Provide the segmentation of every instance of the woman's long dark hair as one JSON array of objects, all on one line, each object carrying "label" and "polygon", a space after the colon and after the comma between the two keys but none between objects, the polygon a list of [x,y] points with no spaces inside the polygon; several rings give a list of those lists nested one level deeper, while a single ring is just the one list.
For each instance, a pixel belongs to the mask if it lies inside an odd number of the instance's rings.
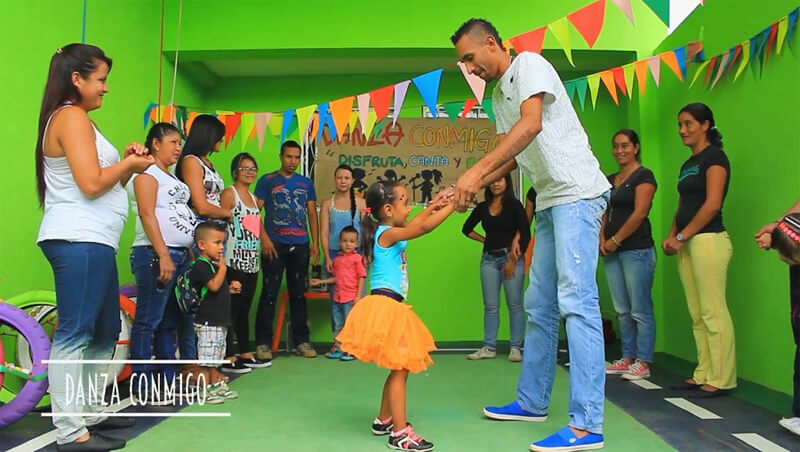
[{"label": "woman's long dark hair", "polygon": [[182,182],[182,164],[186,156],[192,155],[201,158],[205,156],[211,152],[219,141],[221,141],[225,134],[225,127],[220,120],[211,115],[204,114],[197,116],[193,122],[175,169],[175,174]]},{"label": "woman's long dark hair", "polygon": [[235,184],[237,179],[237,175],[238,169],[241,165],[242,161],[248,159],[252,161],[256,169],[258,169],[258,165],[255,159],[251,154],[244,152],[238,154],[232,159],[231,164],[231,172],[232,180]]},{"label": "woman's long dark hair", "polygon": [[698,103],[691,103],[683,107],[679,112],[679,114],[684,112],[688,113],[697,121],[702,125],[704,122],[709,121],[709,127],[706,133],[709,143],[721,149],[723,148],[722,135],[717,128],[715,122],[712,110],[705,104],[697,102]]},{"label": "woman's long dark hair", "polygon": [[366,205],[370,212],[364,216],[361,222],[361,227],[360,250],[366,262],[371,262],[373,258],[373,249],[375,241],[375,233],[379,222],[384,220],[382,217],[382,209],[386,204],[390,204],[395,200],[394,189],[400,184],[395,181],[383,181],[372,184],[367,190],[365,194]]},{"label": "woman's long dark hair", "polygon": [[[356,210],[357,210],[355,192],[352,183],[349,192],[350,200],[351,208],[350,206],[351,218],[351,225],[355,226],[356,216]],[[352,178],[354,175],[353,169],[351,166],[344,164],[340,164],[334,172],[334,177],[339,170],[344,170],[349,171]]]},{"label": "woman's long dark hair", "polygon": [[[511,173],[507,173],[504,177],[506,184],[506,188],[502,194],[501,211],[509,201],[516,200],[516,197],[514,193],[514,188],[511,176]],[[486,186],[484,194],[485,201],[488,205],[494,200],[495,196],[491,190],[491,184]]]},{"label": "woman's long dark hair", "polygon": [[630,129],[621,129],[615,133],[612,138],[612,146],[613,144],[613,140],[619,135],[624,135],[627,137],[634,147],[639,145],[639,151],[635,155],[635,159],[637,162],[641,162],[641,149],[640,140],[638,134],[634,130]]},{"label": "woman's long dark hair", "polygon": [[44,153],[43,149],[45,128],[50,118],[57,109],[68,101],[77,103],[81,101],[81,96],[71,79],[73,73],[77,72],[84,79],[88,78],[91,73],[98,69],[98,62],[105,62],[110,72],[112,65],[112,60],[98,47],[85,44],[70,44],[60,49],[51,57],[48,76],[41,105],[38,126],[38,135],[35,153],[36,165],[37,192],[40,205],[43,207],[46,189],[44,178]]},{"label": "woman's long dark hair", "polygon": [[152,126],[149,131],[146,137],[145,142],[145,146],[152,156],[154,151],[153,147],[153,140],[161,140],[167,135],[171,133],[177,133],[180,137],[180,130],[172,124],[163,122],[159,122]]}]

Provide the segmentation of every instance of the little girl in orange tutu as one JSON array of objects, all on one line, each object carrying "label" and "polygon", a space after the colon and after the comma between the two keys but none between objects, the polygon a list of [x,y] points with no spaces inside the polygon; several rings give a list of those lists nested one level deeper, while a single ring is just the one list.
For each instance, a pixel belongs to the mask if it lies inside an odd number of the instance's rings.
[{"label": "little girl in orange tutu", "polygon": [[374,361],[378,366],[391,370],[384,385],[379,413],[372,425],[374,435],[389,435],[388,445],[392,450],[431,451],[434,445],[415,433],[406,421],[406,383],[409,372],[419,373],[432,363],[429,352],[436,348],[431,334],[409,305],[404,303],[408,292],[406,253],[407,241],[430,232],[444,221],[452,212],[452,189],[439,193],[423,211],[411,220],[407,220],[410,211],[408,190],[393,180],[371,185],[365,195],[367,210],[361,226],[361,249],[366,260],[372,263],[370,279],[371,293],[354,305],[338,338],[342,350],[363,361]]}]

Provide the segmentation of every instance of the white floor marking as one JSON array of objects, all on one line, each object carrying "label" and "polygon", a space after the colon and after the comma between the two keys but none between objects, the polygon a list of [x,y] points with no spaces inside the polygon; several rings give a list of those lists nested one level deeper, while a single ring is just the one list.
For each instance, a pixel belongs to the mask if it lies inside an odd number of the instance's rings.
[{"label": "white floor marking", "polygon": [[692,414],[701,419],[707,420],[710,419],[722,419],[722,417],[710,411],[683,398],[665,398],[666,401]]},{"label": "white floor marking", "polygon": [[662,389],[662,387],[645,379],[642,379],[638,380],[633,380],[630,382],[644,389],[651,390],[655,390]]},{"label": "white floor marking", "polygon": [[758,434],[752,433],[735,433],[733,436],[745,443],[762,452],[788,452],[790,451],[772,442]]}]

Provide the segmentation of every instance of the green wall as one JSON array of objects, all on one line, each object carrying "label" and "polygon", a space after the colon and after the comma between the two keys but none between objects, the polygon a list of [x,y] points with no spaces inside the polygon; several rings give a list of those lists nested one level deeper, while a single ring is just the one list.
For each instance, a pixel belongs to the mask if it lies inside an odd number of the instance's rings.
[{"label": "green wall", "polygon": [[[753,235],[762,225],[777,218],[798,198],[797,180],[800,164],[796,158],[800,120],[798,115],[800,59],[785,50],[780,56],[772,55],[762,77],[755,79],[749,67],[735,83],[728,76],[711,91],[697,84],[691,89],[667,76],[656,95],[645,96],[642,101],[642,139],[647,155],[655,155],[660,161],[656,176],[660,184],[654,206],[660,211],[661,222],[652,222],[658,243],[665,237],[677,204],[677,176],[680,166],[691,153],[682,145],[677,134],[677,112],[685,104],[696,101],[704,102],[712,108],[731,163],[731,184],[723,209],[724,221],[732,240],[734,250],[728,273],[728,303],[735,326],[738,376],[784,392],[791,392],[793,341],[789,319],[788,270],[773,252],[766,253],[755,246]],[[734,8],[731,1],[708,2],[661,45],[659,51],[671,48],[703,34],[707,59],[721,53],[750,37],[798,6],[797,0],[736,0]],[[694,361],[696,356],[690,321],[674,257],[667,257],[659,252],[658,270],[662,286],[655,294],[661,351]],[[692,76],[697,65],[692,65],[689,72]],[[795,54],[799,40],[794,39]]]},{"label": "green wall", "polygon": [[[27,290],[52,288],[52,274],[49,266],[35,242],[42,213],[36,200],[34,155],[39,111],[50,59],[58,47],[81,40],[82,0],[48,0],[35,2],[3,2],[0,6],[0,38],[4,42],[3,55],[9,66],[0,75],[3,85],[7,87],[7,118],[3,125],[6,158],[0,169],[0,186],[5,194],[2,203],[2,221],[0,225],[0,298],[7,298]],[[109,93],[104,97],[104,106],[90,115],[108,139],[120,149],[133,140],[142,142],[147,132],[142,127],[142,115],[147,102],[158,97],[159,55],[159,24],[160,2],[156,0],[123,1],[93,0],[89,2],[86,41],[102,48],[113,60],[113,67],[108,80]],[[133,240],[133,221],[128,221],[117,260],[122,282],[131,281],[127,250]],[[179,77],[177,88],[185,102],[199,102],[201,92],[191,83]],[[164,58],[163,69],[164,103],[168,102],[171,91],[172,67]]]}]

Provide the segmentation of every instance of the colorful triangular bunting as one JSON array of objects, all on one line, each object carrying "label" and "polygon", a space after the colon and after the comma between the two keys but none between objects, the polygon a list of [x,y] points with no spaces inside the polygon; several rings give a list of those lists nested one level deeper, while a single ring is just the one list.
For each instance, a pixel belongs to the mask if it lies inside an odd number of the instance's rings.
[{"label": "colorful triangular bunting", "polygon": [[603,26],[606,0],[598,0],[566,16],[584,39],[589,47],[593,47]]},{"label": "colorful triangular bunting", "polygon": [[439,87],[443,70],[444,69],[439,69],[417,76],[412,79],[427,106],[432,114],[433,118],[437,118],[437,107]]}]

